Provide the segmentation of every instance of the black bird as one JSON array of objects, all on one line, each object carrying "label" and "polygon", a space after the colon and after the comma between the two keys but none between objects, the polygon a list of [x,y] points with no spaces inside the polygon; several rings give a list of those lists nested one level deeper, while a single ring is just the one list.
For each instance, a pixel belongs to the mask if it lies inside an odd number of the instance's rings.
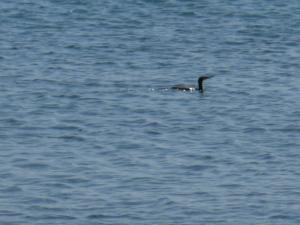
[{"label": "black bird", "polygon": [[184,91],[191,91],[200,90],[198,91],[203,92],[204,88],[203,90],[203,81],[210,78],[211,77],[206,76],[202,76],[198,78],[198,88],[194,85],[190,85],[180,84],[173,86],[172,89]]}]

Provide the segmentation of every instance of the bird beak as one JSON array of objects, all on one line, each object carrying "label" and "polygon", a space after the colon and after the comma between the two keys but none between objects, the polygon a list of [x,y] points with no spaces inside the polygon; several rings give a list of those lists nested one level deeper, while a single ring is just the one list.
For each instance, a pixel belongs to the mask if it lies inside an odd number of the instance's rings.
[{"label": "bird beak", "polygon": [[206,76],[202,79],[204,80],[212,78],[214,76]]}]

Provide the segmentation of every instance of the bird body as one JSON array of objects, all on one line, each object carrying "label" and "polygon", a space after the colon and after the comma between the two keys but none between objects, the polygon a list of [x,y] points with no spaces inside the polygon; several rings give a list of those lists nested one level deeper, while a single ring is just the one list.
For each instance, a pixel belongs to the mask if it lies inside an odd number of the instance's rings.
[{"label": "bird body", "polygon": [[194,85],[187,85],[183,84],[179,84],[174,86],[173,85],[172,89],[186,91],[194,91],[198,88]]},{"label": "bird body", "polygon": [[191,85],[179,84],[172,87],[171,88],[176,90],[187,91],[191,91],[200,90],[198,91],[203,92],[204,88],[203,90],[203,81],[210,78],[211,77],[206,76],[202,76],[198,78],[198,89],[195,85]]}]

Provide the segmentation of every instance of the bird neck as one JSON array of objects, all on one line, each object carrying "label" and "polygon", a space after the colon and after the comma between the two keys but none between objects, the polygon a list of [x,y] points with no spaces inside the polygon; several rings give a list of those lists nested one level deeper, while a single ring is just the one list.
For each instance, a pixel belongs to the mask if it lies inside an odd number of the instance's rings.
[{"label": "bird neck", "polygon": [[198,83],[200,93],[201,92],[203,92],[203,80],[199,80]]}]

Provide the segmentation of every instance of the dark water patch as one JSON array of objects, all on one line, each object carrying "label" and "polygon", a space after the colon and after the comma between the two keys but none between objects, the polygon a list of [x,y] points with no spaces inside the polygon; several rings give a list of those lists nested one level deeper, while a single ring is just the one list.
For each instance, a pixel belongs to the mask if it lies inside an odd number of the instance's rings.
[{"label": "dark water patch", "polygon": [[245,128],[243,131],[246,133],[256,133],[254,134],[258,133],[262,133],[266,132],[266,129],[262,128],[258,128],[255,127],[251,128]]},{"label": "dark water patch", "polygon": [[213,161],[214,157],[213,155],[209,155],[195,154],[185,154],[184,157],[185,158],[188,160],[201,160],[206,162]]},{"label": "dark water patch", "polygon": [[75,99],[76,100],[81,98],[81,96],[76,94],[63,94],[59,95],[54,95],[55,98],[59,98],[60,99],[64,98],[69,99]]},{"label": "dark water patch", "polygon": [[3,217],[3,216],[8,217],[19,217],[24,215],[21,213],[15,212],[8,210],[0,210],[0,216]]},{"label": "dark water patch", "polygon": [[212,166],[213,165],[184,165],[186,166],[182,166],[182,168],[188,171],[193,172],[198,172],[208,170],[216,167]]},{"label": "dark water patch", "polygon": [[287,221],[293,219],[295,219],[300,220],[300,216],[293,215],[279,214],[278,215],[274,215],[269,217],[269,219],[274,220],[274,219],[278,221],[279,220],[283,221],[281,222]]},{"label": "dark water patch", "polygon": [[54,221],[52,220],[57,221],[55,220],[62,221],[68,221],[73,220],[71,221],[78,219],[75,216],[61,215],[60,216],[58,212],[57,215],[49,215],[33,216],[26,216],[26,218],[31,220],[38,221],[46,221],[44,220],[49,221],[47,220]]},{"label": "dark water patch", "polygon": [[88,219],[94,219],[92,220],[97,219],[120,219],[124,218],[123,219],[127,217],[127,215],[115,215],[99,214],[90,214],[92,215],[88,215],[87,218]]},{"label": "dark water patch", "polygon": [[82,48],[80,45],[79,45],[74,44],[70,45],[64,47],[68,49],[73,49],[78,50]]},{"label": "dark water patch", "polygon": [[231,190],[235,189],[239,189],[243,188],[243,185],[234,183],[230,184],[223,184],[219,185],[220,187]]},{"label": "dark water patch", "polygon": [[84,142],[85,140],[85,138],[80,136],[70,135],[64,135],[60,136],[48,136],[49,139],[56,139],[61,140],[59,139],[69,142]]},{"label": "dark water patch", "polygon": [[147,130],[145,133],[147,134],[157,136],[155,135],[160,135],[163,133],[158,131],[152,130]]},{"label": "dark water patch", "polygon": [[291,133],[289,132],[294,133],[299,133],[300,131],[300,126],[294,125],[289,125],[283,128],[277,129],[273,129],[273,131],[281,132],[286,133]]},{"label": "dark water patch", "polygon": [[49,168],[49,165],[42,163],[27,163],[23,164],[19,164],[15,166],[25,169],[40,170],[45,170]]},{"label": "dark water patch", "polygon": [[22,192],[22,188],[21,188],[17,186],[9,186],[11,187],[6,187],[2,189],[1,190],[0,188],[1,192],[6,193],[13,193]]},{"label": "dark water patch", "polygon": [[75,131],[79,132],[83,131],[82,128],[76,126],[64,125],[57,125],[50,128],[53,129],[61,131]]},{"label": "dark water patch", "polygon": [[88,179],[82,178],[67,178],[69,179],[65,179],[65,182],[68,184],[79,184],[88,183],[89,181]]},{"label": "dark water patch", "polygon": [[[29,198],[31,199],[27,201],[24,201],[24,203],[33,203],[37,206],[43,207],[41,206],[51,204],[55,204],[58,202],[55,199],[47,197],[31,197],[33,198]],[[54,208],[52,209],[55,209],[57,211],[62,211],[62,209],[58,209],[58,210]]]},{"label": "dark water patch", "polygon": [[0,177],[4,179],[7,178],[13,177],[13,173],[9,172],[1,172],[0,175]]},{"label": "dark water patch", "polygon": [[59,189],[68,189],[72,187],[68,184],[66,184],[63,180],[60,182],[53,182],[55,181],[51,182],[48,182],[44,184],[46,187],[52,187],[56,189],[56,188]]}]

